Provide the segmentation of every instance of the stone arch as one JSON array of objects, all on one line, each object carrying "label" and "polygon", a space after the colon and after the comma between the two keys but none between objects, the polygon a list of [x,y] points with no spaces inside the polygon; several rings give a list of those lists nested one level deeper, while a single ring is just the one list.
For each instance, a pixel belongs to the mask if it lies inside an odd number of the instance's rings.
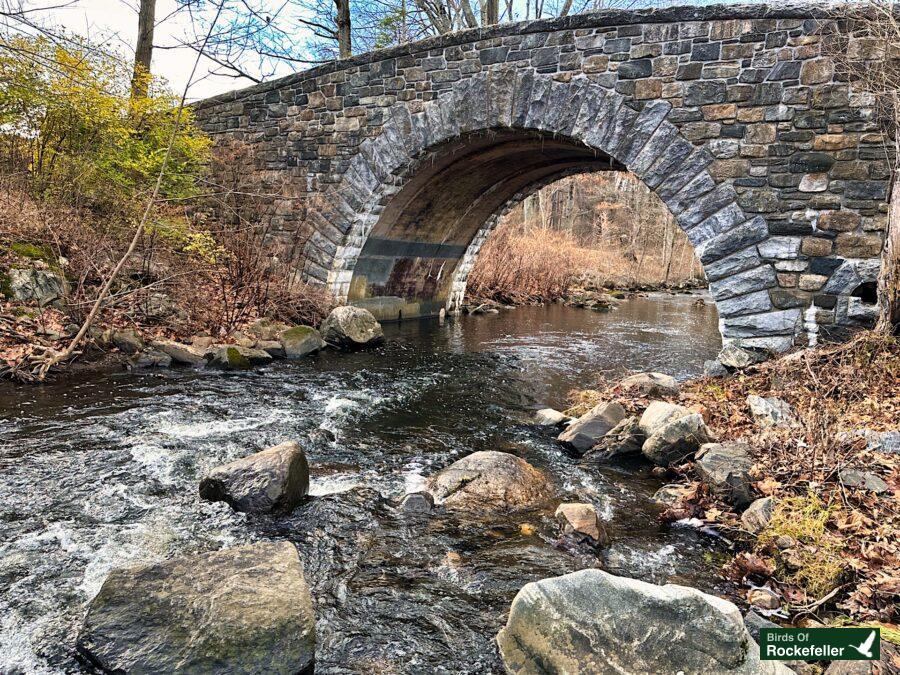
[{"label": "stone arch", "polygon": [[[631,171],[664,201],[695,248],[707,274],[720,316],[723,339],[778,349],[788,348],[802,326],[801,309],[776,310],[767,290],[776,285],[775,268],[758,249],[770,236],[763,216],[748,217],[738,204],[738,197],[730,181],[716,182],[707,169],[714,157],[708,148],[688,142],[667,118],[672,105],[660,99],[638,104],[582,74],[567,79],[499,66],[458,81],[430,102],[397,103],[385,110],[381,134],[362,142],[339,183],[330,192],[329,226],[342,233],[341,243],[319,259],[330,264],[324,279],[339,298],[348,298],[357,264],[371,232],[392,200],[434,157],[435,149],[469,135],[514,132],[543,134],[576,145],[599,158]],[[476,232],[462,256],[472,260],[480,243]],[[465,266],[454,277],[456,297],[464,283]],[[313,248],[322,244],[321,240],[311,242]],[[501,200],[504,205],[515,193]]]}]

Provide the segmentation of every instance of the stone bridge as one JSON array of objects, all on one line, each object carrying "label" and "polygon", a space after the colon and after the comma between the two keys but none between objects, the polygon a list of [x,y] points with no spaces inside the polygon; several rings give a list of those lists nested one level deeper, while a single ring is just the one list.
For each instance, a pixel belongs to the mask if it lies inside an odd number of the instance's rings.
[{"label": "stone bridge", "polygon": [[884,143],[869,96],[853,90],[836,54],[865,60],[873,45],[847,25],[847,10],[816,4],[729,5],[626,12],[611,11],[465,31],[354,57],[198,103],[199,124],[220,142],[235,142],[247,150],[239,171],[272,195],[259,211],[277,244],[289,248],[303,242],[303,276],[328,285],[339,298],[371,309],[382,320],[427,315],[458,309],[474,259],[500,214],[536,188],[571,173],[602,170],[631,170],[662,199],[692,242],[708,276],[725,341],[780,349],[872,320],[876,310],[872,296],[885,229],[889,170]]}]

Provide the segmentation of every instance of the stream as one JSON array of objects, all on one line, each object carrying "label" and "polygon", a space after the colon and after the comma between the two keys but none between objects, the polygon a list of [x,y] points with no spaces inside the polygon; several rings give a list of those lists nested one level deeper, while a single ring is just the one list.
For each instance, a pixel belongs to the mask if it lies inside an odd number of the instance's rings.
[{"label": "stream", "polygon": [[[631,299],[607,314],[554,306],[521,308],[489,315],[385,325],[386,342],[377,349],[347,354],[327,351],[310,358],[239,373],[184,369],[92,374],[32,388],[0,385],[0,674],[85,672],[72,649],[84,610],[110,569],[265,539],[288,539],[298,546],[318,614],[316,673],[501,673],[502,669],[494,642],[516,592],[527,582],[592,566],[653,582],[679,582],[710,590],[716,582],[708,561],[715,542],[693,528],[660,526],[651,496],[661,484],[641,462],[582,468],[554,442],[553,434],[528,424],[535,408],[564,406],[570,389],[589,387],[598,377],[655,369],[683,379],[698,374],[720,348],[717,314],[711,301],[698,305],[695,296],[659,296]],[[427,516],[404,514],[395,507],[402,494],[421,489],[427,476],[476,450],[508,450],[547,470],[557,484],[559,499],[545,510],[468,520],[440,509]],[[284,516],[248,516],[198,498],[197,481],[212,467],[292,438],[305,447],[311,467],[311,500]],[[590,501],[609,526],[614,543],[602,558],[558,549],[553,509],[561,501]]]}]

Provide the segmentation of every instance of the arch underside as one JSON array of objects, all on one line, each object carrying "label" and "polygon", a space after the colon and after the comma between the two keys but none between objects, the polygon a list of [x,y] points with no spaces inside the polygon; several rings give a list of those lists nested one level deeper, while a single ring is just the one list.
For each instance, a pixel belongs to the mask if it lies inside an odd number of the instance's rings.
[{"label": "arch underside", "polygon": [[460,266],[466,259],[476,236],[504,206],[534,189],[565,175],[596,170],[622,170],[622,166],[606,155],[577,142],[533,131],[520,132],[509,129],[496,129],[464,135],[429,152],[400,190],[385,204],[356,261],[347,299],[354,304],[367,308],[382,320],[437,315],[441,309],[456,309],[459,298],[450,303],[454,287],[464,291],[465,275],[460,276]]}]

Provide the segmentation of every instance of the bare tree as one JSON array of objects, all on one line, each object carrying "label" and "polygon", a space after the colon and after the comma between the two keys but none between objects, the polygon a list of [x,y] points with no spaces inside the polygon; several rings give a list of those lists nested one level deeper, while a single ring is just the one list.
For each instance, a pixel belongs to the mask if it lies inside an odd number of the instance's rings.
[{"label": "bare tree", "polygon": [[137,98],[147,97],[149,81],[148,75],[151,71],[151,67],[155,22],[156,0],[140,0],[138,19],[138,27],[134,63],[134,74],[132,78],[132,97]]}]

